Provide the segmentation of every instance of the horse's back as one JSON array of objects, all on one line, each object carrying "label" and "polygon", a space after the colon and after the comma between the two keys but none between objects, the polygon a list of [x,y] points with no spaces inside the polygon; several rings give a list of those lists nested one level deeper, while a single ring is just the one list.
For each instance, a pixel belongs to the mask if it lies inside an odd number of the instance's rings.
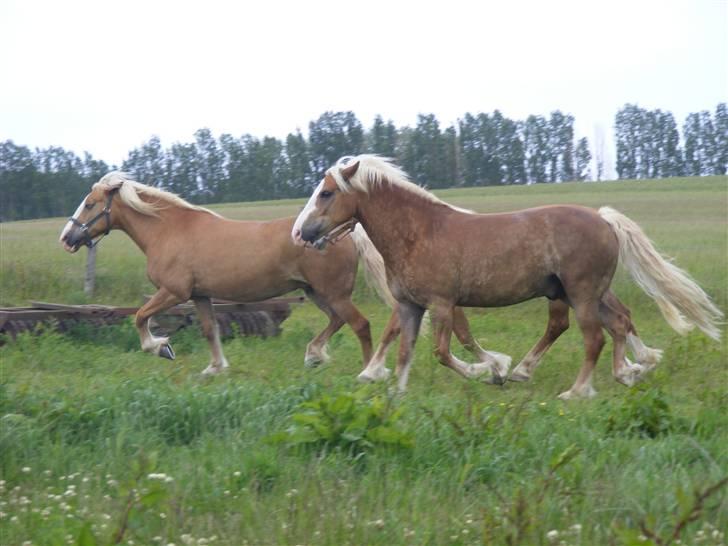
[{"label": "horse's back", "polygon": [[150,277],[154,276],[163,284],[173,277],[190,277],[192,294],[249,301],[259,300],[282,294],[300,287],[298,261],[303,252],[290,241],[290,230],[294,219],[288,218],[264,222],[231,220],[207,214],[196,213],[187,215],[177,225],[168,240],[158,251],[149,253]]}]

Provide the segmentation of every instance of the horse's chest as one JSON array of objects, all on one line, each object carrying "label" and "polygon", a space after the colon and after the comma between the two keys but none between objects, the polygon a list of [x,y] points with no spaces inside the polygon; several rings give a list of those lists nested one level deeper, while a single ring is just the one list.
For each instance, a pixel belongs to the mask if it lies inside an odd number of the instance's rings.
[{"label": "horse's chest", "polygon": [[426,307],[432,298],[433,286],[428,280],[428,275],[420,273],[414,270],[406,268],[394,274],[388,274],[390,281],[390,290],[396,299],[402,301],[408,301]]}]

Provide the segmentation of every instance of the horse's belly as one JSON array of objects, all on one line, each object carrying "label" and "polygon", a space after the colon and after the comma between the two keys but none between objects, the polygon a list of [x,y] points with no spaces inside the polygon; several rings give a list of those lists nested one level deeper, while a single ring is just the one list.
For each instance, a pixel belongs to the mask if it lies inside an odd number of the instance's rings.
[{"label": "horse's belly", "polygon": [[553,299],[563,296],[563,289],[558,279],[552,275],[539,275],[537,277],[519,282],[498,282],[479,284],[463,292],[457,305],[469,307],[501,307],[520,303],[538,297],[546,297]]},{"label": "horse's belly", "polygon": [[195,289],[196,294],[219,298],[245,302],[260,301],[285,294],[300,287],[298,283],[290,279],[273,279],[262,276],[252,279],[224,279],[218,278],[216,282],[201,282]]},{"label": "horse's belly", "polygon": [[457,306],[470,307],[503,307],[520,303],[542,295],[534,292],[526,293],[522,292],[517,294],[480,295],[467,297],[457,302]]}]

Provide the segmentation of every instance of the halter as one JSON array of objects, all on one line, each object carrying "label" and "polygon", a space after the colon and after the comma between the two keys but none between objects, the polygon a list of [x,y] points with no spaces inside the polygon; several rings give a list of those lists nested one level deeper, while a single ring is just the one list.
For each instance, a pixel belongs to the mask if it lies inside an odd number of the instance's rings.
[{"label": "halter", "polygon": [[[100,241],[105,236],[110,232],[111,226],[110,214],[112,201],[115,194],[118,190],[118,188],[110,190],[104,209],[89,221],[85,223],[81,223],[75,217],[70,217],[69,220],[72,224],[79,227],[82,232],[81,244],[85,245],[91,248],[95,247]],[[106,219],[106,230],[94,241],[89,235],[89,228],[99,221],[102,217]]]},{"label": "halter", "polygon": [[326,246],[328,244],[334,245],[352,232],[355,228],[358,222],[353,218],[336,227],[312,243],[307,243],[306,246],[311,246],[319,250],[323,250]]}]

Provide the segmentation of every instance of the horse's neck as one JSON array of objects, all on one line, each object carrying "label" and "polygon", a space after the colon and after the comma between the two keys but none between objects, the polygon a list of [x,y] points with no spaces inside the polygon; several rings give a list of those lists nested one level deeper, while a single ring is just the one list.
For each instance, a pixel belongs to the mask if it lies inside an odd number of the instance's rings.
[{"label": "horse's neck", "polygon": [[442,206],[401,188],[387,185],[382,185],[360,198],[357,217],[389,268],[397,268],[397,264],[404,259],[418,239],[430,236],[438,214],[442,214]]},{"label": "horse's neck", "polygon": [[175,208],[160,209],[157,216],[151,216],[140,213],[124,205],[118,220],[118,228],[126,233],[146,255],[155,242],[157,242],[164,231],[168,227],[171,220],[175,213]]}]

